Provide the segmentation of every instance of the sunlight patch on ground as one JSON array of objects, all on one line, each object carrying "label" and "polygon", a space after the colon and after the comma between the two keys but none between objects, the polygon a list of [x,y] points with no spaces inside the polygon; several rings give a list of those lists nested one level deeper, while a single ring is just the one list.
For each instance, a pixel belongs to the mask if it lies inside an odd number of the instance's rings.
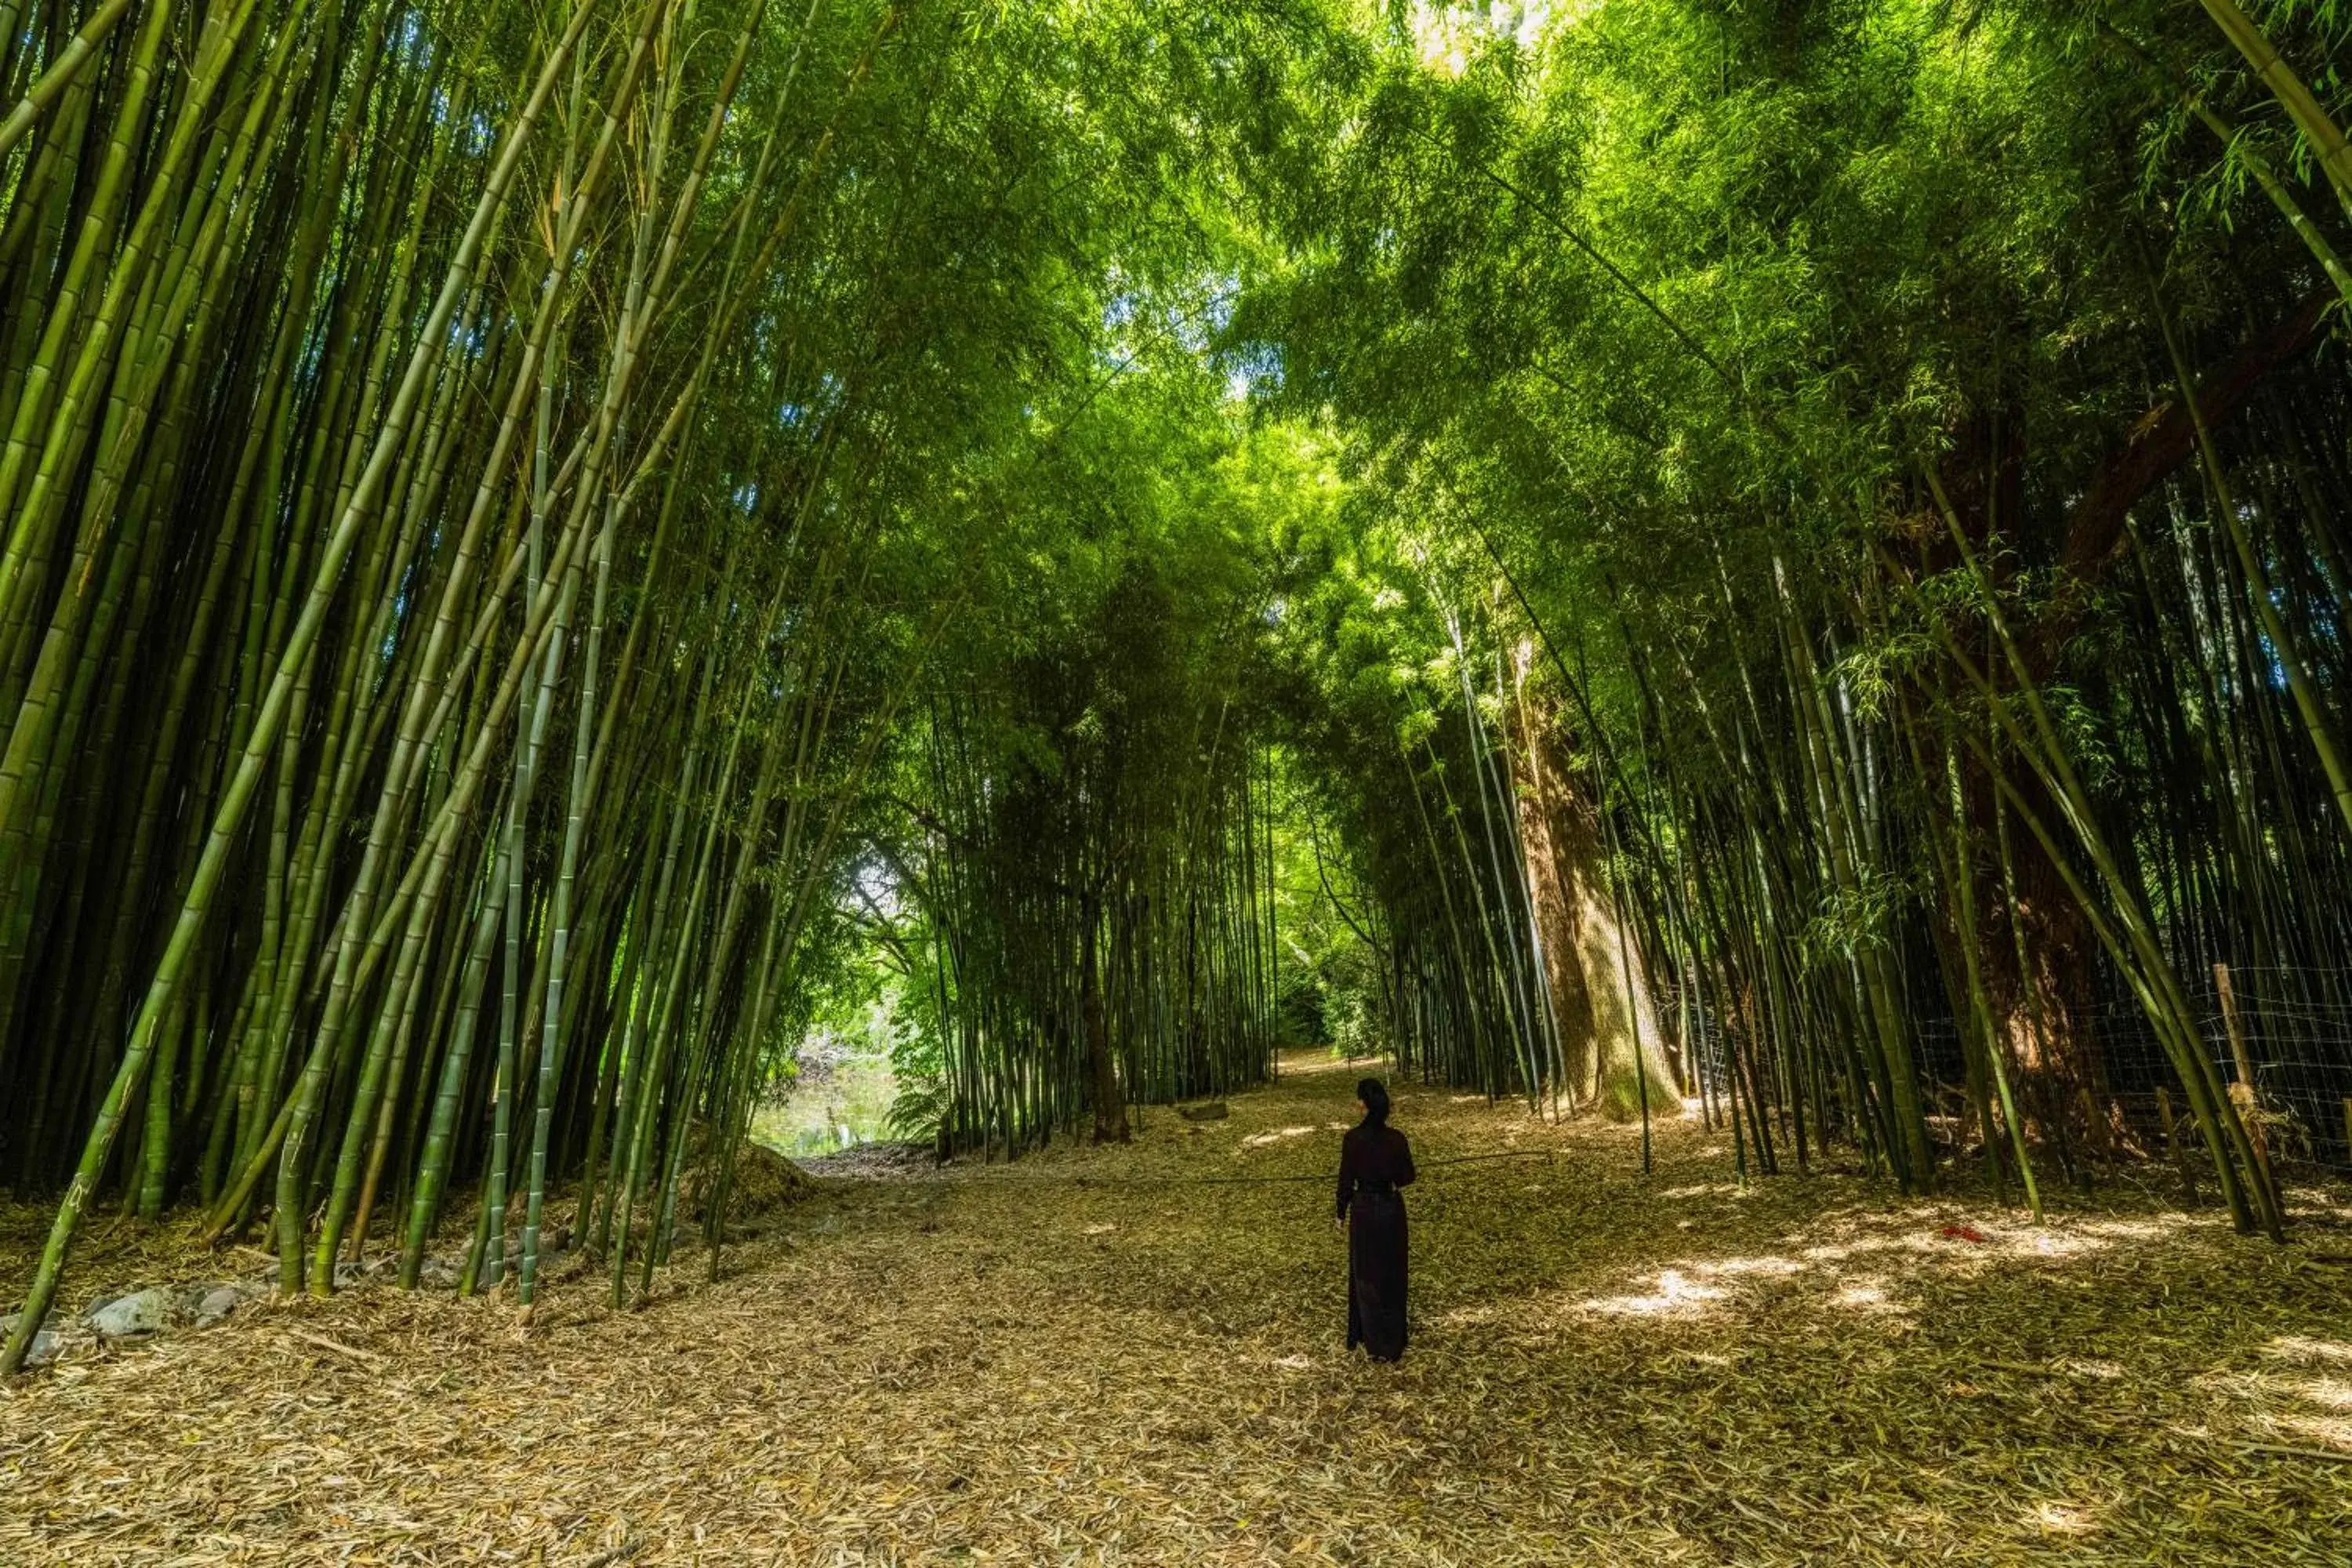
[{"label": "sunlight patch on ground", "polygon": [[[2258,1443],[2279,1444],[2352,1457],[2352,1375],[2342,1370],[2352,1363],[2352,1347],[2325,1340],[2284,1336],[2269,1342],[2261,1352],[2273,1361],[2271,1371],[2215,1370],[2190,1380],[2212,1403],[2219,1426],[2225,1431],[2231,1426]],[[2277,1369],[2280,1361],[2302,1363],[2292,1371]]]},{"label": "sunlight patch on ground", "polygon": [[2352,1381],[2321,1378],[2296,1384],[2294,1390],[2299,1396],[2332,1410],[2352,1413]]},{"label": "sunlight patch on ground", "polygon": [[2071,1536],[2092,1534],[2098,1529],[2098,1511],[2088,1505],[2070,1501],[2046,1500],[2036,1504],[2029,1510],[2028,1520],[2034,1527],[2043,1533]]},{"label": "sunlight patch on ground", "polygon": [[1759,1275],[1769,1277],[1783,1277],[1805,1272],[1808,1266],[1794,1259],[1778,1257],[1733,1258],[1704,1267],[1716,1274],[1738,1276],[1742,1275]]},{"label": "sunlight patch on ground", "polygon": [[2075,1228],[2086,1235],[2110,1239],[2143,1241],[2157,1240],[2177,1233],[2195,1224],[2186,1213],[2134,1218],[2090,1218],[2076,1222]]},{"label": "sunlight patch on ground", "polygon": [[1811,1262],[1825,1264],[1856,1260],[1927,1262],[1943,1268],[1980,1265],[1990,1262],[2073,1262],[2112,1250],[2120,1239],[2153,1239],[2161,1230],[2117,1232],[2110,1236],[2056,1231],[2043,1229],[1949,1226],[1891,1235],[1874,1235],[1801,1247],[1799,1255]]},{"label": "sunlight patch on ground", "polygon": [[[2257,1373],[2246,1381],[2267,1398],[2270,1426],[2287,1441],[2352,1454],[2352,1346],[2330,1341],[2290,1337],[2274,1340],[2263,1350],[2266,1356],[2302,1363],[2296,1372]],[[2305,1369],[2321,1368],[2316,1375],[2305,1375]]]},{"label": "sunlight patch on ground", "polygon": [[2308,1184],[2283,1185],[2282,1195],[2294,1210],[2315,1216],[2352,1222],[2352,1199],[2347,1199],[2345,1189]]},{"label": "sunlight patch on ground", "polygon": [[1906,1316],[1912,1309],[1890,1298],[1885,1281],[1872,1277],[1843,1282],[1832,1299],[1834,1304],[1848,1310],[1879,1316]]},{"label": "sunlight patch on ground", "polygon": [[1294,1125],[1254,1134],[1242,1140],[1243,1146],[1252,1148],[1267,1146],[1298,1137],[1312,1135],[1322,1129],[1310,1125]]},{"label": "sunlight patch on ground", "polygon": [[[1575,1313],[1625,1318],[1693,1315],[1722,1307],[1766,1301],[1792,1290],[1825,1309],[1892,1321],[1910,1319],[1919,1308],[1914,1294],[1938,1280],[1973,1279],[2018,1268],[2073,1267],[2165,1242],[2181,1229],[2170,1217],[2085,1220],[2057,1226],[1980,1226],[1948,1218],[1949,1210],[1909,1208],[1881,1216],[1848,1212],[1830,1215],[1810,1231],[1783,1235],[1787,1252],[1682,1259],[1658,1276],[1633,1275],[1615,1292],[1588,1296],[1570,1304]],[[1737,1190],[1725,1183],[1687,1183],[1655,1194],[1665,1200],[1728,1195]],[[2077,1374],[2109,1381],[2124,1377],[2125,1369],[2110,1361],[2074,1363]]]},{"label": "sunlight patch on ground", "polygon": [[2271,1340],[2264,1347],[2263,1354],[2303,1361],[2325,1361],[2352,1366],[2352,1342],[2300,1336],[2280,1336]]},{"label": "sunlight patch on ground", "polygon": [[1669,1268],[1659,1274],[1657,1289],[1654,1293],[1588,1300],[1580,1305],[1585,1311],[1612,1316],[1653,1316],[1704,1311],[1708,1304],[1722,1300],[1728,1292],[1719,1288],[1691,1282],[1678,1270]]},{"label": "sunlight patch on ground", "polygon": [[1875,1237],[1859,1241],[1815,1245],[1801,1249],[1801,1257],[1809,1263],[1819,1264],[1840,1262],[1864,1255],[1883,1252],[1906,1247],[1906,1241],[1889,1237]]},{"label": "sunlight patch on ground", "polygon": [[2282,1435],[2300,1443],[2337,1451],[2352,1457],[2352,1419],[2289,1415],[2277,1418],[2276,1426]]}]

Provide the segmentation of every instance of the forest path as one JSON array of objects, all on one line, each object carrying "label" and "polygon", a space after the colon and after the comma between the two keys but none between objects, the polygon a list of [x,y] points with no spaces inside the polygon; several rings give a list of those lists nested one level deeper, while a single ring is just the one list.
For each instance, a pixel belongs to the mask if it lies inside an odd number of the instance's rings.
[{"label": "forest path", "polygon": [[68,1363],[0,1393],[0,1562],[11,1563],[1336,1563],[1399,1564],[2038,1563],[2345,1563],[2352,1460],[2352,1202],[2305,1193],[2305,1224],[2287,1248],[2234,1237],[2213,1210],[2185,1216],[2125,1190],[2042,1226],[1962,1197],[1916,1203],[1845,1175],[1776,1179],[1738,1194],[1727,1141],[1680,1119],[1658,1123],[1656,1175],[1642,1179],[1636,1130],[1545,1123],[1521,1109],[1405,1086],[1395,1111],[1427,1173],[1412,1194],[1415,1340],[1399,1369],[1342,1355],[1341,1245],[1324,1182],[1197,1184],[1196,1177],[1322,1176],[1351,1106],[1352,1072],[1330,1066],[1233,1100],[1230,1120],[1194,1125],[1155,1109],[1130,1148],[1050,1151],[1013,1166],[831,1183],[705,1286],[695,1257],[643,1311],[607,1313],[593,1279],[557,1287],[525,1336],[506,1304],[365,1289],[326,1302],[257,1303],[224,1325]]}]

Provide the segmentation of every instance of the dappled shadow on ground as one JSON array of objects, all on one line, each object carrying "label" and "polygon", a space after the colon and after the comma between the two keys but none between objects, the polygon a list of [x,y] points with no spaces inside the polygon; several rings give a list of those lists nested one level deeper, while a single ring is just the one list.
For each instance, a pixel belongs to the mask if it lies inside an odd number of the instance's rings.
[{"label": "dappled shadow on ground", "polygon": [[1353,1076],[1297,1073],[1206,1124],[1150,1110],[1131,1148],[1053,1150],[1007,1167],[869,1163],[702,1285],[698,1258],[642,1313],[609,1314],[589,1281],[560,1288],[525,1336],[507,1306],[362,1291],[328,1304],[273,1304],[230,1326],[69,1364],[10,1390],[0,1406],[0,1561],[459,1562],[809,1563],[1906,1563],[1923,1561],[2342,1564],[2352,1516],[2352,1271],[2342,1198],[2282,1249],[2125,1192],[2041,1223],[1961,1195],[1908,1203],[1866,1182],[1829,1174],[1737,1187],[1729,1149],[1694,1122],[1659,1123],[1656,1173],[1642,1177],[1638,1131],[1549,1123],[1519,1108],[1404,1088],[1397,1110],[1427,1174],[1412,1193],[1416,1341],[1401,1369],[1373,1368],[1341,1354],[1340,1241],[1326,1183]]}]

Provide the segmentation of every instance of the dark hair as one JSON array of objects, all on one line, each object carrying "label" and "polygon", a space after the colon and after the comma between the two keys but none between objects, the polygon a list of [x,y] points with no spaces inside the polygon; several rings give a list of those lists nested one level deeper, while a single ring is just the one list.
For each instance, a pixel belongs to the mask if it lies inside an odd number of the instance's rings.
[{"label": "dark hair", "polygon": [[1391,1104],[1388,1093],[1378,1079],[1367,1078],[1359,1081],[1356,1090],[1357,1097],[1366,1107],[1366,1124],[1376,1127],[1385,1126]]}]

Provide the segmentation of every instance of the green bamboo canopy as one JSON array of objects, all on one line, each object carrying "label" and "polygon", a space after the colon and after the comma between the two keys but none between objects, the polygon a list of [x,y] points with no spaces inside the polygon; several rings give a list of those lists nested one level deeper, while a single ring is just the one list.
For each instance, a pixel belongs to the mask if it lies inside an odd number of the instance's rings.
[{"label": "green bamboo canopy", "polygon": [[1129,1107],[1223,1093],[1310,1041],[1386,1051],[1401,1071],[1559,1111],[1720,1122],[1744,1177],[1849,1157],[1912,1190],[1977,1175],[2037,1206],[2053,1183],[2192,1147],[2235,1224],[2278,1235],[2284,1163],[2352,1163],[2352,775],[2346,742],[2352,404],[2341,369],[2352,200],[2336,15],[2305,7],[1843,6],[940,4],[857,1],[0,0],[0,1181],[58,1206],[4,1363],[19,1364],[92,1213],[200,1206],[212,1235],[267,1237],[285,1289],[323,1291],[377,1240],[413,1286],[446,1224],[471,1222],[464,1283],[531,1302],[553,1233],[596,1253],[617,1302],[644,1290],[678,1237],[689,1173],[718,1190],[832,974],[888,969],[914,1020],[904,1121],[949,1156],[1123,1134]]}]

